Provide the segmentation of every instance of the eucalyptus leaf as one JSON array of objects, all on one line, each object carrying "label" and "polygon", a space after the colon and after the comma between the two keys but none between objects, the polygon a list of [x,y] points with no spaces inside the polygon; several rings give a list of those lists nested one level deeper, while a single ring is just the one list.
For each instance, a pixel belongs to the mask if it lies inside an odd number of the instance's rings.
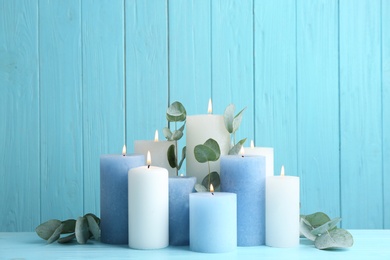
[{"label": "eucalyptus leaf", "polygon": [[185,120],[186,118],[186,111],[184,107],[180,102],[176,101],[170,105],[167,109],[166,113],[166,117],[169,122],[180,122]]},{"label": "eucalyptus leaf", "polygon": [[194,147],[194,155],[196,160],[200,163],[204,163],[209,161],[213,161],[217,160],[217,156],[213,150],[207,146],[201,144]]},{"label": "eucalyptus leaf", "polygon": [[220,148],[218,142],[211,138],[207,140],[204,144],[204,145],[208,147],[214,151],[215,155],[216,158],[209,159],[209,161],[217,161],[219,159],[221,152],[220,153]]},{"label": "eucalyptus leaf", "polygon": [[175,130],[172,135],[171,138],[171,140],[176,141],[180,139],[181,139],[182,135],[183,137],[183,132],[179,130]]},{"label": "eucalyptus leaf", "polygon": [[301,215],[301,218],[303,218],[310,223],[310,225],[314,228],[318,227],[326,223],[331,220],[329,217],[329,216],[322,212],[318,212],[308,215]]},{"label": "eucalyptus leaf", "polygon": [[37,226],[35,230],[38,236],[45,240],[48,240],[53,234],[57,228],[61,225],[61,221],[56,219],[51,219]]},{"label": "eucalyptus leaf", "polygon": [[346,230],[337,228],[327,232],[316,238],[315,243],[314,243],[316,248],[320,249],[339,248],[344,248],[351,247],[354,243],[352,235]]},{"label": "eucalyptus leaf", "polygon": [[303,236],[312,241],[316,241],[314,240],[318,237],[317,236],[312,234],[311,232],[312,228],[309,223],[306,222],[305,219],[301,218],[300,221],[300,232]]},{"label": "eucalyptus leaf", "polygon": [[60,238],[60,235],[62,232],[64,224],[60,224],[49,239],[48,238],[47,243],[50,243],[48,244],[52,243]]},{"label": "eucalyptus leaf", "polygon": [[183,163],[186,157],[186,146],[184,146],[182,150],[182,155],[181,159],[177,168],[179,169],[177,170],[180,170]]},{"label": "eucalyptus leaf", "polygon": [[59,238],[57,242],[59,243],[63,243],[61,244],[71,242],[75,237],[75,233],[74,233],[70,234],[70,235]]},{"label": "eucalyptus leaf", "polygon": [[198,192],[207,192],[207,191],[206,187],[200,184],[196,184],[195,186],[195,190]]},{"label": "eucalyptus leaf", "polygon": [[87,215],[86,218],[88,223],[89,229],[93,236],[95,240],[98,240],[100,237],[100,229],[98,224],[94,218],[90,215]]},{"label": "eucalyptus leaf", "polygon": [[340,222],[341,218],[336,218],[332,220],[327,222],[324,224],[316,228],[311,231],[312,234],[317,236],[323,234],[328,231],[331,230],[335,227],[336,227],[337,223]]},{"label": "eucalyptus leaf", "polygon": [[247,139],[248,138],[243,138],[245,139],[240,140],[237,144],[232,147],[229,152],[228,155],[235,155],[239,154],[240,151],[243,146],[243,145]]},{"label": "eucalyptus leaf", "polygon": [[233,132],[231,133],[235,133],[238,129],[241,123],[242,119],[243,113],[246,109],[246,107],[243,109],[234,117],[233,122]]},{"label": "eucalyptus leaf", "polygon": [[163,129],[163,133],[166,139],[169,141],[171,140],[172,134],[171,130],[167,127],[164,127]]},{"label": "eucalyptus leaf", "polygon": [[210,188],[210,184],[212,184],[215,190],[216,189],[219,187],[220,183],[220,178],[219,174],[215,171],[214,171],[207,175],[206,175],[202,181],[202,185],[206,187],[206,188],[208,192]]},{"label": "eucalyptus leaf", "polygon": [[176,166],[176,158],[175,151],[175,147],[173,144],[168,148],[167,153],[167,157],[169,164],[172,168],[175,168]]},{"label": "eucalyptus leaf", "polygon": [[75,233],[76,239],[78,243],[83,244],[85,244],[89,238],[90,236],[89,232],[88,223],[85,217],[80,217],[76,219]]},{"label": "eucalyptus leaf", "polygon": [[84,215],[84,217],[91,216],[92,216],[98,225],[100,226],[100,218],[95,215],[96,214],[90,213],[88,213]]},{"label": "eucalyptus leaf", "polygon": [[75,219],[69,219],[61,222],[64,225],[62,231],[61,235],[62,234],[73,233],[75,229],[75,225],[76,221]]},{"label": "eucalyptus leaf", "polygon": [[233,104],[231,104],[227,106],[224,112],[224,121],[226,130],[230,133],[233,133],[233,121],[234,117],[235,105]]}]

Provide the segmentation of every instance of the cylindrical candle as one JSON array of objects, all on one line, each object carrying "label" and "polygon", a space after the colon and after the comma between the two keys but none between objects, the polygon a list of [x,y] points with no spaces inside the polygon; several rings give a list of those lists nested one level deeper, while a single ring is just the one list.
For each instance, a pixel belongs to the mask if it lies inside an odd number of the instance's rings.
[{"label": "cylindrical candle", "polygon": [[196,183],[196,177],[170,177],[169,180],[169,244],[171,245],[178,246],[189,245],[189,194],[194,192],[194,187]]},{"label": "cylindrical candle", "polygon": [[221,157],[221,191],[226,192],[237,193],[237,242],[238,246],[256,246],[265,244],[265,157],[261,156],[252,156],[230,155]]},{"label": "cylindrical candle", "polygon": [[[186,127],[187,125],[186,138],[186,145],[187,149],[186,162],[186,176],[193,176],[197,177],[197,182],[201,183],[203,179],[208,173],[208,163],[199,163],[195,158],[194,153],[194,149],[196,145],[202,144],[209,139],[212,138],[217,141],[220,147],[221,155],[225,155],[228,154],[230,146],[230,136],[224,125],[224,119],[222,115],[213,115],[210,114],[206,115],[187,116]],[[219,160],[214,162],[210,162],[211,171],[217,171],[219,174],[220,164]]]},{"label": "cylindrical candle", "polygon": [[292,247],[300,245],[299,244],[299,177],[293,176],[280,176],[268,176],[266,180],[266,245],[274,247]]},{"label": "cylindrical candle", "polygon": [[229,252],[235,250],[237,246],[237,207],[236,194],[231,193],[219,192],[210,193],[208,192],[203,192],[201,193],[193,193],[189,195],[190,211],[190,249],[193,251],[208,253],[218,253]]},{"label": "cylindrical candle", "polygon": [[101,221],[100,225],[101,233],[101,240],[103,243],[116,244],[128,244],[128,196],[127,198],[128,188],[127,181],[129,169],[140,166],[145,164],[145,157],[142,155],[101,155],[100,160],[100,211]]},{"label": "cylindrical candle", "polygon": [[271,147],[254,147],[253,140],[250,147],[245,147],[245,155],[254,155],[265,156],[266,166],[266,176],[273,176],[274,174],[274,149]]},{"label": "cylindrical candle", "polygon": [[169,213],[168,209],[169,205],[168,198],[168,171],[163,168],[151,166],[142,166],[140,167],[131,169],[128,174],[128,198],[129,204],[128,208],[129,212],[129,247],[136,249],[157,249],[166,247],[169,243]]}]

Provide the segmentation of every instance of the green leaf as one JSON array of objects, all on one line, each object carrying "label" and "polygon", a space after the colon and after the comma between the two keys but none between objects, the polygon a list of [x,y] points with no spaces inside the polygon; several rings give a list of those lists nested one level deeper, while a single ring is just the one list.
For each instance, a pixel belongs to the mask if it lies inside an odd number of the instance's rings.
[{"label": "green leaf", "polygon": [[326,223],[331,220],[329,217],[329,216],[322,212],[318,212],[308,215],[301,215],[301,218],[304,218],[309,224],[310,222],[311,227],[316,228]]},{"label": "green leaf", "polygon": [[217,161],[219,159],[220,155],[220,149],[219,144],[213,139],[211,138],[207,140],[204,144],[204,145],[208,147],[212,150],[214,151],[216,159],[215,157],[215,159],[213,158],[208,161]]},{"label": "green leaf", "polygon": [[100,218],[99,218],[94,214],[92,213],[88,213],[84,215],[84,217],[91,216],[92,216],[98,225],[100,226]]},{"label": "green leaf", "polygon": [[89,231],[88,225],[87,221],[85,217],[80,217],[76,219],[75,233],[76,239],[78,243],[83,244],[85,244],[90,236]]},{"label": "green leaf", "polygon": [[167,108],[166,115],[166,117],[169,122],[177,122],[184,121],[186,118],[186,111],[184,107],[180,102],[177,101],[173,103]]},{"label": "green leaf", "polygon": [[226,130],[230,133],[233,133],[233,121],[234,117],[235,105],[233,104],[231,104],[227,106],[224,112],[224,121]]},{"label": "green leaf", "polygon": [[204,145],[200,144],[200,145],[195,146],[194,150],[194,154],[195,158],[199,163],[203,163],[207,162],[211,159],[216,157],[216,156],[213,150],[208,147]]},{"label": "green leaf", "polygon": [[235,155],[239,154],[240,151],[243,146],[243,145],[247,139],[248,138],[245,138],[241,140],[231,148],[228,154],[229,155]]},{"label": "green leaf", "polygon": [[243,113],[246,109],[246,107],[243,109],[234,117],[233,122],[233,129],[232,133],[235,133],[238,129],[241,123],[242,119]]},{"label": "green leaf", "polygon": [[61,222],[64,225],[62,231],[61,235],[62,234],[73,233],[75,230],[75,226],[76,220],[74,219],[69,219]]},{"label": "green leaf", "polygon": [[210,189],[210,184],[212,184],[215,190],[216,189],[219,187],[220,183],[220,178],[219,174],[216,171],[212,172],[203,178],[202,185],[206,187],[207,191],[211,190]]},{"label": "green leaf", "polygon": [[48,240],[53,234],[57,228],[61,225],[61,221],[56,219],[51,219],[37,226],[35,230],[38,236],[45,240]]},{"label": "green leaf", "polygon": [[75,238],[75,233],[73,233],[69,235],[61,238],[59,238],[57,242],[60,243],[67,243],[71,241]]},{"label": "green leaf", "polygon": [[176,166],[176,160],[175,149],[175,145],[172,144],[168,149],[167,152],[167,157],[169,164],[172,168],[175,168]]},{"label": "green leaf", "polygon": [[183,137],[183,132],[179,130],[175,130],[172,135],[171,138],[171,140],[176,141],[180,139],[181,139],[182,135]]},{"label": "green leaf", "polygon": [[329,230],[332,230],[335,226],[336,228],[337,223],[342,219],[340,218],[336,218],[332,220],[327,222],[324,224],[316,228],[311,231],[312,234],[317,236],[323,234]]},{"label": "green leaf", "polygon": [[327,232],[316,238],[315,243],[315,247],[319,249],[340,248],[344,248],[351,247],[354,243],[352,235],[346,230],[337,228]]},{"label": "green leaf", "polygon": [[60,224],[60,226],[56,229],[52,235],[47,241],[47,243],[50,243],[48,244],[52,243],[60,238],[60,235],[62,232],[64,224]]},{"label": "green leaf", "polygon": [[304,218],[301,218],[300,221],[300,233],[308,239],[312,241],[316,241],[314,240],[318,237],[311,233],[311,229],[312,231],[313,229],[310,225],[310,223],[306,222]]},{"label": "green leaf", "polygon": [[186,157],[186,146],[184,146],[182,150],[182,156],[178,166],[177,168],[179,171]]},{"label": "green leaf", "polygon": [[172,133],[170,129],[166,127],[163,128],[163,133],[165,137],[168,141],[170,141],[172,136]]},{"label": "green leaf", "polygon": [[206,186],[205,188],[204,186],[200,184],[196,184],[195,186],[195,190],[198,192],[207,192]]},{"label": "green leaf", "polygon": [[98,224],[94,218],[90,215],[87,215],[86,218],[88,223],[89,229],[93,236],[95,240],[98,240],[100,236],[100,229]]}]

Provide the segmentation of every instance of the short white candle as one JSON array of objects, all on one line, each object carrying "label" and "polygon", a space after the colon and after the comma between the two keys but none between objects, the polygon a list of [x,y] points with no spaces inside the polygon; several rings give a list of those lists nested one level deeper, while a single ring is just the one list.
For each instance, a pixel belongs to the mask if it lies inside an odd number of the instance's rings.
[{"label": "short white candle", "polygon": [[293,247],[299,245],[299,177],[293,176],[284,176],[284,166],[282,166],[281,175],[279,176],[268,176],[266,179],[266,245],[274,247]]}]

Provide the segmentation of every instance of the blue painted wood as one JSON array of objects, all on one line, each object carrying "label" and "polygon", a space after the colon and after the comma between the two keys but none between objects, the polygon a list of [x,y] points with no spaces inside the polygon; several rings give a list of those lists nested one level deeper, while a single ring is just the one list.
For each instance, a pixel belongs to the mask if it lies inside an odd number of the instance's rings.
[{"label": "blue painted wood", "polygon": [[91,212],[100,213],[100,178],[99,159],[101,154],[117,154],[121,153],[124,142],[125,127],[124,108],[124,11],[124,4],[122,0],[113,0],[98,1],[88,0],[82,2],[82,35],[83,43],[82,47],[83,57],[83,126],[84,198],[84,213]]},{"label": "blue painted wood", "polygon": [[381,22],[380,1],[347,1],[340,1],[340,96],[341,180],[341,215],[344,227],[364,228],[383,228],[383,194],[382,171],[382,160],[381,87],[381,35],[380,26]]},{"label": "blue painted wood", "polygon": [[297,164],[297,121],[296,50],[296,8],[295,1],[291,0],[287,1],[281,0],[275,1],[270,0],[266,1],[255,1],[254,4],[255,37],[254,41],[255,47],[255,92],[254,96],[255,118],[255,145],[259,146],[274,147],[274,158],[275,174],[280,174],[281,165],[285,165],[286,175],[298,175]]},{"label": "blue painted wood", "polygon": [[82,133],[83,111],[82,100],[83,94],[82,87],[81,24],[81,3],[77,0],[70,1],[39,1],[39,25],[40,75],[41,155],[40,165],[41,169],[41,222],[54,218],[61,219],[74,218],[83,214],[83,138]]},{"label": "blue painted wood", "polygon": [[0,231],[30,230],[40,222],[40,167],[39,160],[40,156],[39,121],[39,82],[38,51],[38,17],[37,13],[38,7],[37,3],[32,1],[0,1],[0,138],[0,219]]},{"label": "blue painted wood", "polygon": [[381,15],[382,19],[382,44],[382,81],[382,122],[383,126],[382,132],[383,136],[382,140],[383,146],[383,183],[384,201],[383,205],[384,215],[383,217],[384,221],[384,228],[389,229],[390,227],[390,207],[387,205],[390,205],[390,134],[390,26],[386,26],[390,23],[390,1],[382,1],[382,11]]},{"label": "blue painted wood", "polygon": [[244,138],[249,138],[245,146],[249,146],[250,139],[254,139],[254,124],[253,120],[254,116],[253,95],[254,89],[253,66],[254,62],[253,47],[253,1],[249,0],[221,0],[219,1],[212,1],[212,26],[211,30],[212,50],[212,94],[215,113],[219,114],[223,114],[226,106],[233,102],[236,106],[236,114],[245,107],[247,108],[243,115],[243,119],[240,127],[236,134],[236,139],[235,143]]},{"label": "blue painted wood", "polygon": [[330,216],[336,217],[340,215],[339,158],[339,140],[338,65],[338,1],[321,0],[323,1],[297,1],[297,76],[298,142],[298,170],[300,178],[301,202],[301,214],[308,214],[319,211],[325,212]]},{"label": "blue painted wood", "polygon": [[155,131],[167,125],[165,116],[165,112],[168,104],[168,45],[167,41],[168,37],[167,26],[167,2],[164,0],[154,0],[152,1],[126,1],[126,29],[125,33],[126,37],[126,122],[127,144],[130,152],[133,150],[133,146],[134,140],[153,140]]}]

